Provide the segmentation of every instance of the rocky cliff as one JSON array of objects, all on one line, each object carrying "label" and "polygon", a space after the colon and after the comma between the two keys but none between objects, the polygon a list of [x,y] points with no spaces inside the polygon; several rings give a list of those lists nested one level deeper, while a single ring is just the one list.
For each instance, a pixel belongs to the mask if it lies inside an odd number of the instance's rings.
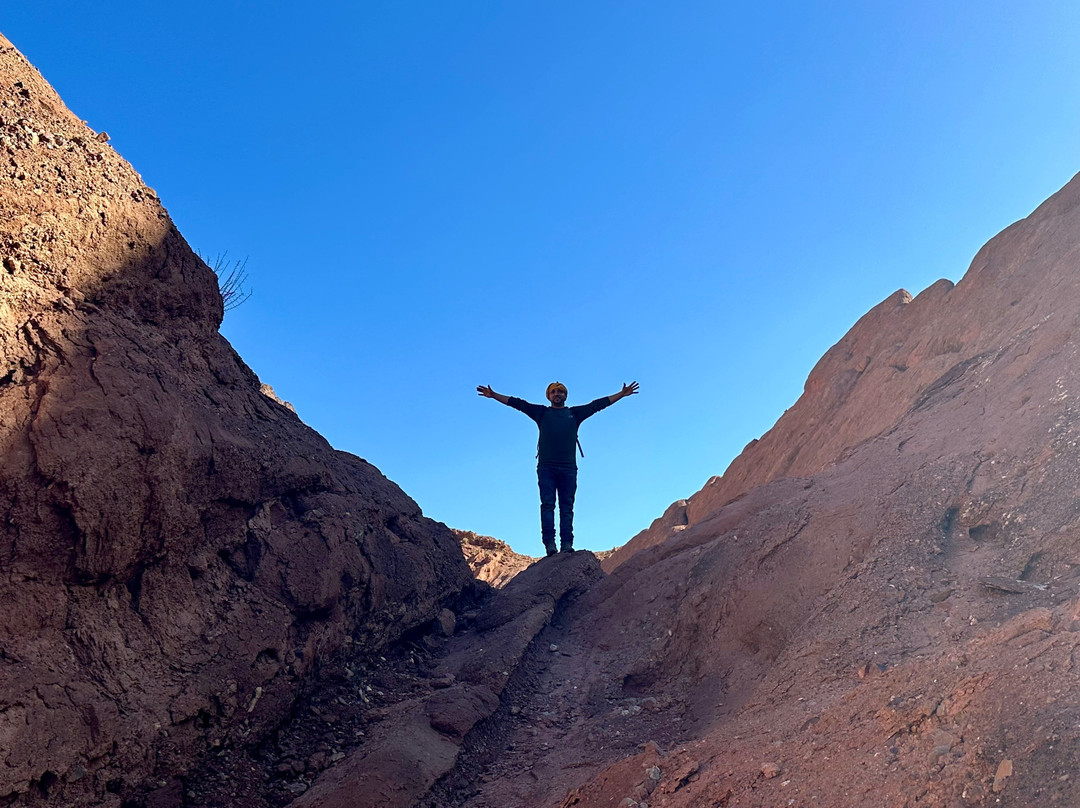
[{"label": "rocky cliff", "polygon": [[155,194],[111,147],[74,115],[12,45],[0,36],[0,450],[0,797],[59,804],[119,804],[150,782],[186,771],[198,753],[242,737],[255,739],[280,722],[314,665],[344,644],[373,651],[430,619],[473,579],[450,530],[423,517],[417,505],[366,461],[334,450],[286,407],[260,392],[260,383],[217,331],[223,314],[216,276],[187,246]]},{"label": "rocky cliff", "polygon": [[760,440],[752,441],[721,476],[711,478],[702,490],[677,504],[604,563],[611,570],[642,548],[660,543],[685,526],[702,521],[722,506],[758,485],[783,477],[809,477],[845,459],[862,444],[910,419],[914,411],[927,409],[939,389],[949,388],[948,398],[957,395],[957,381],[992,361],[1001,362],[995,354],[1041,327],[1044,318],[1058,320],[1041,330],[1041,339],[1051,332],[1063,340],[1061,293],[1071,291],[1070,235],[1076,194],[1072,183],[1027,218],[1007,229],[980,250],[959,285],[941,279],[914,298],[904,290],[897,291],[867,313],[817,364],[807,379],[803,395]]},{"label": "rocky cliff", "polygon": [[[996,805],[1077,804],[1080,794],[1073,773],[1080,746],[1077,656],[1080,650],[1080,512],[1077,508],[1080,372],[1080,179],[1076,178],[1035,211],[987,243],[958,285],[940,281],[914,298],[899,291],[864,316],[816,366],[798,403],[706,488],[672,508],[605,563],[611,574],[566,612],[557,644],[569,654],[553,666],[548,691],[529,702],[555,715],[548,749],[520,755],[519,767],[537,778],[513,777],[506,761],[476,757],[492,781],[460,804],[735,806],[788,805]],[[528,746],[528,725],[504,730],[511,748]]]},{"label": "rocky cliff", "polygon": [[650,528],[604,562],[610,574],[564,610],[541,639],[559,649],[503,698],[517,709],[483,726],[428,805],[664,806],[865,805],[916,806],[1077,804],[1080,795],[1073,771],[1080,751],[1080,669],[1080,512],[1077,508],[1080,429],[1080,177],[983,247],[960,283],[939,282],[915,297],[899,291],[872,310],[817,364],[798,403],[704,490],[670,507]]},{"label": "rocky cliff", "polygon": [[470,531],[454,530],[455,534],[461,543],[462,550],[471,570],[476,578],[498,588],[503,587],[519,573],[538,559],[517,553],[504,542],[488,536],[483,536]]}]

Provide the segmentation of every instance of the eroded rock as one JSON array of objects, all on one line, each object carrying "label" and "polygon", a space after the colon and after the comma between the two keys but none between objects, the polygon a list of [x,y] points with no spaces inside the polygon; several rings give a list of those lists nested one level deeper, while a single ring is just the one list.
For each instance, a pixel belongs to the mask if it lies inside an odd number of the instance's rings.
[{"label": "eroded rock", "polygon": [[[223,312],[216,276],[184,241],[154,193],[110,146],[76,117],[7,40],[0,37],[0,141],[6,169],[0,173],[0,438],[0,551],[5,559],[0,594],[0,794],[24,794],[32,787],[69,806],[141,794],[149,777],[170,780],[214,741],[256,737],[278,722],[315,663],[349,639],[374,649],[434,617],[445,602],[472,580],[455,538],[365,460],[334,450],[287,408],[260,390],[260,382],[217,331]],[[173,786],[152,798],[176,801]]]}]

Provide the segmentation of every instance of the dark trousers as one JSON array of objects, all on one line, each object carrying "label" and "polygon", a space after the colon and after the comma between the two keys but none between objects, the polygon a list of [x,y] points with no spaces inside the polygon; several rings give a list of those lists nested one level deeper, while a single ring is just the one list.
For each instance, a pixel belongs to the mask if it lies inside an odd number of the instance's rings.
[{"label": "dark trousers", "polygon": [[537,469],[540,498],[540,508],[542,539],[545,547],[554,546],[555,534],[555,509],[557,500],[559,509],[559,534],[563,547],[573,547],[573,509],[577,483],[577,468],[539,464]]}]

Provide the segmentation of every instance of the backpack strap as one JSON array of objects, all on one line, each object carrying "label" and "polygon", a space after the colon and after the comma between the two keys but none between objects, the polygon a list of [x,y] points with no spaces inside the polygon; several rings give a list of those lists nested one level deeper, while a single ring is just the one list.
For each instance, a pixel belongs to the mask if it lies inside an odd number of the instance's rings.
[{"label": "backpack strap", "polygon": [[[584,453],[580,441],[580,437],[575,437],[578,450],[580,453],[582,458],[584,457]],[[570,409],[570,415],[574,419],[575,424],[579,424],[573,412],[573,409]]]}]

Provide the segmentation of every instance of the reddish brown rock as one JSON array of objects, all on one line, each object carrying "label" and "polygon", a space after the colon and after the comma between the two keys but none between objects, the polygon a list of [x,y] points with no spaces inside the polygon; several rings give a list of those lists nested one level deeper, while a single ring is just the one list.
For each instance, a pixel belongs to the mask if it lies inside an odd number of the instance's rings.
[{"label": "reddish brown rock", "polygon": [[45,797],[56,804],[77,805],[136,794],[151,774],[156,782],[184,772],[198,750],[232,736],[254,738],[279,721],[307,672],[348,637],[374,649],[431,617],[471,579],[453,533],[423,517],[418,506],[367,462],[335,450],[278,402],[260,392],[260,382],[218,333],[223,308],[215,275],[187,246],[154,193],[110,146],[74,115],[6,39],[0,38],[0,446],[0,556],[0,802],[9,794]]},{"label": "reddish brown rock", "polygon": [[506,543],[494,538],[480,535],[469,531],[453,530],[461,543],[462,550],[471,570],[476,578],[498,588],[504,587],[514,576],[535,562],[536,558],[516,553]]},{"label": "reddish brown rock", "polygon": [[[298,796],[297,806],[613,806],[906,805],[1079,804],[1080,788],[1072,775],[1080,742],[1078,449],[1080,445],[1080,178],[989,243],[957,286],[941,281],[915,298],[899,292],[868,313],[816,366],[800,401],[724,473],[611,556],[605,579],[588,553],[539,561],[492,595],[400,641],[385,664],[365,652],[434,617],[469,576],[455,536],[422,518],[417,507],[364,461],[334,452],[269,397],[215,332],[221,314],[212,274],[189,252],[152,194],[120,159],[81,125],[4,42],[1,67],[11,77],[0,103],[0,153],[9,159],[3,182],[0,371],[4,576],[0,581],[0,744],[6,788],[25,802],[118,804],[208,804],[261,808]],[[264,750],[259,777],[237,741],[280,721],[305,671],[347,634],[357,637],[365,667],[346,657],[332,699],[312,694],[305,725]],[[177,781],[201,746],[223,741],[235,766],[214,772],[216,785],[189,797]],[[354,731],[339,748],[332,728],[345,721]]]},{"label": "reddish brown rock", "polygon": [[[714,477],[685,503],[685,524],[694,525],[751,488],[781,477],[809,477],[846,458],[857,447],[976,384],[982,371],[1010,364],[1015,374],[1039,364],[1036,357],[1018,358],[1016,352],[1038,347],[1060,350],[1070,327],[1063,317],[1060,294],[1072,285],[1068,230],[1075,215],[1075,183],[1071,183],[1027,219],[1010,227],[980,250],[960,284],[941,279],[914,298],[901,289],[871,310],[818,362],[807,380],[803,395],[762,438],[751,442],[721,477]],[[666,540],[681,526],[666,516],[604,563],[609,571],[641,549]],[[1023,404],[1024,386],[1016,377],[1009,383],[1019,397],[986,423],[1000,430]],[[997,436],[991,433],[969,442],[969,449],[993,449]]]},{"label": "reddish brown rock", "polygon": [[[546,710],[550,722],[508,726],[485,744],[515,751],[500,758],[469,747],[458,759],[462,775],[485,773],[477,792],[447,804],[475,807],[488,804],[597,807],[641,800],[635,757],[647,739],[668,750],[664,773],[693,760],[692,776],[661,780],[648,800],[673,808],[707,805],[984,805],[1000,794],[1018,805],[1080,803],[1080,787],[1069,774],[1080,737],[1074,717],[1080,709],[1076,607],[1080,420],[1080,179],[1073,179],[1059,193],[983,247],[960,284],[938,283],[914,298],[899,292],[866,315],[817,365],[800,400],[723,474],[604,562],[610,574],[564,612],[544,641],[560,648],[537,683],[508,694],[525,717]],[[762,760],[779,762],[779,776],[762,777]],[[1014,766],[1007,782],[997,768],[1003,759]]]},{"label": "reddish brown rock", "polygon": [[455,785],[431,795],[436,783],[452,774],[465,739],[484,734],[473,730],[487,723],[502,724],[512,713],[502,706],[501,697],[514,673],[529,666],[524,661],[552,620],[557,608],[585,592],[603,575],[593,554],[581,552],[543,559],[495,594],[472,631],[456,635],[441,650],[441,658],[426,685],[393,706],[385,720],[378,724],[357,750],[319,778],[310,790],[292,804],[297,808],[407,808],[431,800],[434,805],[453,804],[460,790]]}]

